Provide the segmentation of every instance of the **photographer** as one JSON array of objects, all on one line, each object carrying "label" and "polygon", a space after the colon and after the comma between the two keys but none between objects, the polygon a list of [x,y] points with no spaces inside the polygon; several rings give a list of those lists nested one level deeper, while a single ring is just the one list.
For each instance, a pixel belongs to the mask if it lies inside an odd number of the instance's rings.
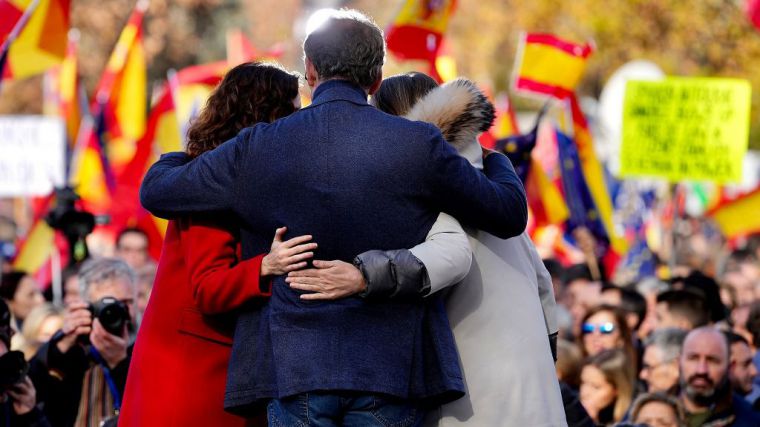
[{"label": "photographer", "polygon": [[26,374],[28,367],[22,353],[17,351],[9,351],[9,344],[12,333],[10,325],[10,312],[5,302],[0,299],[0,426],[5,427],[9,426],[28,427],[49,427],[50,425],[42,412],[36,407],[36,392],[32,382]]},{"label": "photographer", "polygon": [[128,329],[133,322],[135,286],[134,273],[124,261],[107,258],[85,261],[79,273],[81,295],[86,301],[74,301],[66,309],[63,326],[47,344],[43,345],[32,360],[31,376],[38,389],[39,400],[44,403],[44,411],[54,426],[99,426],[101,422],[115,416],[118,412],[126,381],[130,352]]}]

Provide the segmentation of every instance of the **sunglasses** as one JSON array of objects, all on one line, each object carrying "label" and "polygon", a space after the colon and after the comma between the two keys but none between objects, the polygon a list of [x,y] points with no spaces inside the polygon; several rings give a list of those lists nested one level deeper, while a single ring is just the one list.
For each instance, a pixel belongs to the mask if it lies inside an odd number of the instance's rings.
[{"label": "sunglasses", "polygon": [[582,326],[582,334],[588,334],[593,333],[596,329],[602,334],[607,335],[605,334],[610,334],[616,330],[614,323],[609,322],[604,323],[596,325],[591,323],[584,323]]}]

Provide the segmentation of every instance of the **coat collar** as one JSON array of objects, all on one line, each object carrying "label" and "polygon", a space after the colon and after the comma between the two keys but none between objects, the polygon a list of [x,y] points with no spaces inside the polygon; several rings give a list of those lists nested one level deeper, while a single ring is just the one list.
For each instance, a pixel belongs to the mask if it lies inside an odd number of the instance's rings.
[{"label": "coat collar", "polygon": [[310,107],[337,100],[344,100],[361,105],[368,105],[366,92],[358,86],[345,80],[333,79],[321,83],[313,93],[312,100]]}]

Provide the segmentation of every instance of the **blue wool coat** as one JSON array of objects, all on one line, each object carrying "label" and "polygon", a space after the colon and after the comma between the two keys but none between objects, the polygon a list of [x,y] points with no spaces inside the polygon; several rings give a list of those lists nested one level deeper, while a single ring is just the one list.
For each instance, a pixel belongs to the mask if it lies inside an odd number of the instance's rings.
[{"label": "blue wool coat", "polygon": [[[269,250],[275,228],[287,225],[289,237],[311,233],[319,246],[314,258],[350,261],[357,255],[371,249],[409,248],[423,241],[440,211],[448,212],[467,224],[505,238],[521,234],[528,220],[524,190],[509,161],[502,155],[490,155],[485,162],[485,174],[475,169],[446,143],[435,126],[385,114],[368,105],[365,91],[347,82],[333,79],[318,86],[311,105],[283,119],[243,130],[238,136],[189,163],[181,152],[164,155],[148,172],[141,189],[142,205],[162,218],[207,211],[234,211],[244,223],[241,235],[244,259]],[[266,399],[316,390],[351,390],[442,402],[462,396],[464,388],[458,363],[456,349],[441,301],[434,297],[424,301],[366,301],[357,297],[333,301],[310,302],[299,300],[300,292],[288,288],[283,277],[274,278],[271,301],[250,307],[239,316],[229,369],[225,407],[237,412]]]}]

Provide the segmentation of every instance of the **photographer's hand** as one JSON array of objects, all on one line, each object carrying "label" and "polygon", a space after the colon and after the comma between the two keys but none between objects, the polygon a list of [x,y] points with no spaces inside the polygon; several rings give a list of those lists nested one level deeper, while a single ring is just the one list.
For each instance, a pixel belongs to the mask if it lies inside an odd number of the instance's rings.
[{"label": "photographer's hand", "polygon": [[95,319],[93,323],[92,332],[90,335],[90,340],[92,344],[97,350],[110,369],[113,369],[127,357],[128,338],[126,328],[124,328],[122,336],[113,335],[105,330],[98,319]]},{"label": "photographer's hand", "polygon": [[36,405],[36,391],[31,380],[28,376],[24,376],[24,380],[15,385],[7,391],[8,395],[13,401],[13,409],[17,415],[23,415],[28,413],[34,409]]},{"label": "photographer's hand", "polygon": [[88,304],[82,301],[73,301],[67,308],[64,315],[62,331],[64,335],[57,343],[58,350],[62,353],[67,353],[69,349],[76,344],[77,336],[82,335],[86,335],[90,333],[92,328],[92,316],[88,308]]}]

